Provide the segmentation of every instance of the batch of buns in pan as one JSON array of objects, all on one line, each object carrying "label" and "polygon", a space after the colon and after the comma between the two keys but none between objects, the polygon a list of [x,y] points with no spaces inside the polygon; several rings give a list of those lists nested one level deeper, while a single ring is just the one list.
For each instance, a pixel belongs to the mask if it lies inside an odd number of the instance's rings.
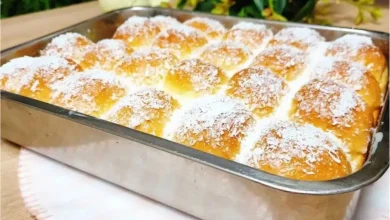
[{"label": "batch of buns in pan", "polygon": [[300,180],[328,180],[342,177],[358,170],[365,161],[372,130],[375,126],[383,101],[388,79],[386,58],[367,36],[345,35],[333,41],[326,41],[317,31],[306,28],[286,28],[273,32],[266,25],[242,22],[228,28],[215,20],[198,17],[182,22],[168,16],[158,16],[150,18],[133,16],[119,26],[112,38],[94,42],[77,33],[66,33],[56,37],[42,50],[39,57],[21,57],[12,60],[1,67],[0,81],[2,89],[93,116],[160,137],[221,157],[239,162],[273,174]]}]

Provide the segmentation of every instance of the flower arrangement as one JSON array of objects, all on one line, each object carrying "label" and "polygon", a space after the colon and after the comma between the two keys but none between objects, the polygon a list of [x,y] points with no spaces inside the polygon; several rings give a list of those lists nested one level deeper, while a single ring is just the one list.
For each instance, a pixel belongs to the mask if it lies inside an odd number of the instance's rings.
[{"label": "flower arrangement", "polygon": [[[354,23],[359,24],[365,21],[368,15],[375,21],[382,16],[380,9],[374,6],[376,0],[294,0],[213,0],[180,0],[174,4],[170,3],[162,3],[163,7],[177,8],[182,9],[188,9],[222,15],[228,15],[242,17],[248,17],[266,19],[270,20],[289,21],[323,24],[325,25],[330,24],[329,20],[325,18],[319,18],[317,15],[326,10],[326,4],[334,4],[347,3],[357,8],[357,14]],[[321,6],[320,6],[316,3],[321,3]]]}]

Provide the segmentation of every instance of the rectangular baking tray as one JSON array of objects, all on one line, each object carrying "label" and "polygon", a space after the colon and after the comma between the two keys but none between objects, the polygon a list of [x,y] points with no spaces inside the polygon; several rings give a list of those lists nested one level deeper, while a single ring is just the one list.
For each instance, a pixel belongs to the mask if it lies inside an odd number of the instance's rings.
[{"label": "rectangular baking tray", "polygon": [[[163,139],[86,115],[5,91],[1,91],[1,134],[3,138],[61,162],[133,191],[202,219],[314,219],[352,219],[361,188],[374,182],[382,176],[389,166],[389,129],[388,90],[385,96],[385,102],[380,115],[378,125],[374,132],[367,161],[364,167],[352,175],[336,180],[312,182],[293,180],[269,174],[235,162],[227,160]],[[3,64],[14,58],[26,55],[35,56],[53,37],[66,32],[79,32],[94,41],[111,37],[118,26],[131,16],[135,15],[142,16],[169,15],[182,21],[195,16],[214,18],[229,27],[242,20],[266,25],[275,32],[283,27],[307,27],[317,30],[329,41],[346,34],[358,34],[371,37],[376,45],[380,47],[388,60],[389,56],[389,33],[333,27],[222,16],[168,9],[141,7],[133,7],[110,12],[42,37],[5,50],[1,52],[1,63]]]}]

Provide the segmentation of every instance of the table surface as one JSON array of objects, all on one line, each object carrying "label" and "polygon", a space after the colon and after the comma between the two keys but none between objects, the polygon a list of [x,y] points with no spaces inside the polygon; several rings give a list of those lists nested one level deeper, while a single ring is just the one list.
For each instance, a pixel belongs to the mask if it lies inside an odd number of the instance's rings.
[{"label": "table surface", "polygon": [[[71,25],[103,13],[97,2],[89,2],[58,9],[36,13],[5,19],[1,20],[1,50],[49,33]],[[8,220],[17,220],[36,219],[29,214],[24,206],[23,201],[20,194],[18,180],[18,157],[20,149],[18,146],[1,139],[1,219]],[[332,16],[334,25],[338,26],[353,27],[354,16],[356,11],[348,5],[341,5],[330,8],[329,13],[335,13],[336,16]],[[368,29],[386,32],[389,32],[389,1],[383,0],[380,5],[383,9],[383,15],[382,19],[375,23],[367,23],[360,26],[358,28]]]}]

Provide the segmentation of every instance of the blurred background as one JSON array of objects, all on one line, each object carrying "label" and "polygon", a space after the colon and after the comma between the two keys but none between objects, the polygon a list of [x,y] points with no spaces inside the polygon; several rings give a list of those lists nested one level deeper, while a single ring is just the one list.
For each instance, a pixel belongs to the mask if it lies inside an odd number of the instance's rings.
[{"label": "blurred background", "polygon": [[6,18],[15,16],[25,14],[47,10],[60,7],[66,6],[79,3],[91,1],[92,0],[2,0],[1,3],[1,18]]}]

